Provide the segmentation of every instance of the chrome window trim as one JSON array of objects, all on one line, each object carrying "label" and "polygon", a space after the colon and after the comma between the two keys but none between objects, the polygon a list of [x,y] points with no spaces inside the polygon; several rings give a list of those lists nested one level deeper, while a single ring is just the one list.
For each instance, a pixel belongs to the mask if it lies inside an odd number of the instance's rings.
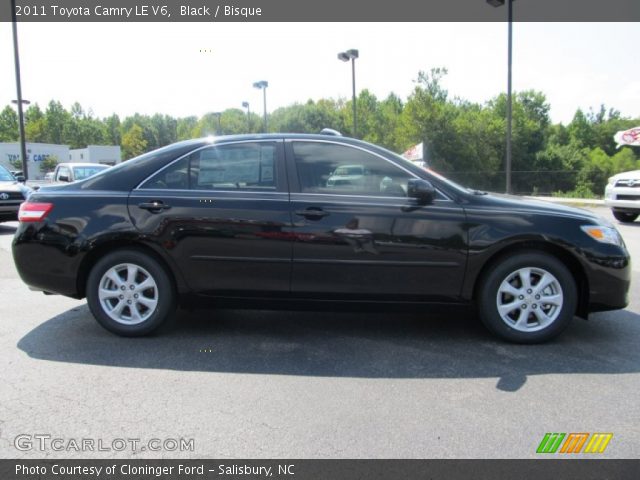
[{"label": "chrome window trim", "polygon": [[[293,143],[297,142],[312,143],[327,143],[356,149],[377,157],[396,167],[405,172],[415,179],[421,179],[419,177],[409,170],[387,158],[377,153],[360,146],[350,144],[336,141],[321,139],[299,139],[284,139],[285,143]],[[342,195],[338,193],[334,194],[321,194],[301,192],[295,192],[297,193],[301,193],[313,195],[329,195],[352,196],[372,198],[393,198],[392,196],[386,197],[362,195]],[[445,200],[454,201],[438,189],[436,189],[439,194],[443,196]],[[295,164],[295,158],[293,160]]]},{"label": "chrome window trim", "polygon": [[[337,196],[342,197],[368,198],[375,199],[384,199],[403,198],[408,199],[412,197],[386,196],[362,195],[338,194],[310,193],[296,192],[291,194],[292,198],[295,195],[306,195],[328,197],[333,197]],[[434,202],[454,202],[443,194],[441,195],[446,198],[438,199],[434,199]],[[438,189],[437,193],[441,193]]]},{"label": "chrome window trim", "polygon": [[[428,208],[429,206],[433,206],[433,204],[421,205],[412,205],[405,203],[379,203],[365,202],[333,201],[329,204],[367,206],[390,207],[395,207],[399,208],[408,207],[413,207]],[[449,201],[440,201],[441,203],[445,203],[448,205],[443,205],[441,206],[457,211],[460,209],[457,207],[452,207],[448,204],[453,203]],[[395,197],[375,197],[380,198],[391,199]],[[291,201],[293,202],[300,201],[292,198]]]},{"label": "chrome window trim", "polygon": [[[142,196],[151,196],[155,192],[163,192],[163,195],[169,198],[192,199],[196,199],[199,197],[220,201],[229,200],[272,201],[289,201],[289,194],[286,192],[265,192],[245,190],[204,190],[182,189],[139,189],[131,192],[129,195],[135,195],[137,197],[142,194]],[[259,195],[276,195],[283,198],[263,198]],[[231,192],[231,196],[219,196],[220,193],[226,194]],[[254,197],[247,197],[247,194],[254,194]],[[150,191],[150,195],[145,193]],[[193,195],[185,195],[188,193]]]},{"label": "chrome window trim", "polygon": [[[137,186],[132,189],[132,191],[139,190],[145,190],[142,187],[148,180],[183,159],[199,151],[213,147],[249,143],[273,143],[275,144],[284,142],[282,138],[278,138],[274,139],[241,140],[237,141],[218,143],[213,143],[199,147],[175,159],[151,174],[141,181]],[[207,189],[209,190],[181,189],[148,189],[150,190],[173,191],[179,190],[186,191],[208,192],[215,191],[236,191],[234,190],[215,190]],[[288,193],[286,192],[281,192],[278,191],[269,193]]]}]

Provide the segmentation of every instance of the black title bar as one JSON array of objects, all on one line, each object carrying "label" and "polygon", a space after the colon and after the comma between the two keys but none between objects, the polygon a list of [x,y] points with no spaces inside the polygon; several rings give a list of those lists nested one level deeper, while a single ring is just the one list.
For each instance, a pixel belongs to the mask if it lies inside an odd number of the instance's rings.
[{"label": "black title bar", "polygon": [[209,480],[222,478],[226,480],[270,478],[274,480],[358,480],[420,479],[427,480],[499,480],[503,479],[534,480],[555,478],[565,480],[637,480],[640,469],[640,460],[552,459],[528,460],[285,460],[233,460],[229,459],[211,460],[48,460],[0,460],[0,478],[6,480]]},{"label": "black title bar", "polygon": [[[387,22],[506,21],[507,13],[502,0],[493,1],[489,3],[485,0],[395,0],[387,2],[376,0],[138,0],[17,0],[16,17],[19,22],[292,22]],[[640,0],[518,0],[513,3],[514,21],[539,22],[559,21],[572,22],[640,22]],[[4,0],[0,2],[0,21],[11,21],[11,3]]]}]

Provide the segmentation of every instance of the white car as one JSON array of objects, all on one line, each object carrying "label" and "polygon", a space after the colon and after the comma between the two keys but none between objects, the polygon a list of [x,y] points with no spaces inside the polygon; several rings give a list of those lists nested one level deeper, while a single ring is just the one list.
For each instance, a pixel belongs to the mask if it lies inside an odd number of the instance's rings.
[{"label": "white car", "polygon": [[605,189],[605,204],[612,209],[614,217],[621,222],[628,223],[635,221],[640,214],[640,169],[635,171],[623,172],[613,176],[608,179],[608,183]]},{"label": "white car", "polygon": [[334,170],[327,181],[327,187],[350,187],[363,185],[365,176],[369,173],[362,165],[343,165]]}]

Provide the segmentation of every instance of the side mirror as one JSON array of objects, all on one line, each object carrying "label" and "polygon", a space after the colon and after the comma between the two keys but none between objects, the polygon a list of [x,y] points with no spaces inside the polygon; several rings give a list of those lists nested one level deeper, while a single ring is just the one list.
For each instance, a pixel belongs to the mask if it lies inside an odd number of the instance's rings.
[{"label": "side mirror", "polygon": [[67,175],[61,175],[59,176],[58,177],[58,181],[65,182],[69,182],[69,176]]},{"label": "side mirror", "polygon": [[423,179],[410,179],[408,182],[408,197],[417,199],[418,203],[424,205],[432,203],[436,195],[436,191],[432,184],[428,181]]},{"label": "side mirror", "polygon": [[16,175],[18,176],[15,176],[16,181],[17,181],[21,183],[25,183],[25,177],[21,175]]}]

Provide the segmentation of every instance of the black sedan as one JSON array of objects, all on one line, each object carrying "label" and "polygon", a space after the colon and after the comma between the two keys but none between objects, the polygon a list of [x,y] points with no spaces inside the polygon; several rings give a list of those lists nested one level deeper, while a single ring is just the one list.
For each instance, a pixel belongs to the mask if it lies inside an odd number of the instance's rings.
[{"label": "black sedan", "polygon": [[[345,302],[476,305],[484,325],[506,340],[528,343],[545,341],[560,333],[576,315],[584,318],[593,311],[625,308],[630,281],[630,257],[615,227],[587,211],[465,189],[433,172],[427,171],[380,147],[357,140],[330,135],[273,134],[222,137],[181,142],[132,159],[88,179],[68,185],[42,188],[21,206],[19,227],[13,242],[13,254],[20,276],[31,288],[86,299],[93,314],[102,326],[119,335],[136,336],[151,333],[171,316],[178,304],[187,305],[201,299],[234,300],[247,305],[261,305],[273,300],[313,305],[319,302]],[[342,167],[350,172],[335,180]]]}]

